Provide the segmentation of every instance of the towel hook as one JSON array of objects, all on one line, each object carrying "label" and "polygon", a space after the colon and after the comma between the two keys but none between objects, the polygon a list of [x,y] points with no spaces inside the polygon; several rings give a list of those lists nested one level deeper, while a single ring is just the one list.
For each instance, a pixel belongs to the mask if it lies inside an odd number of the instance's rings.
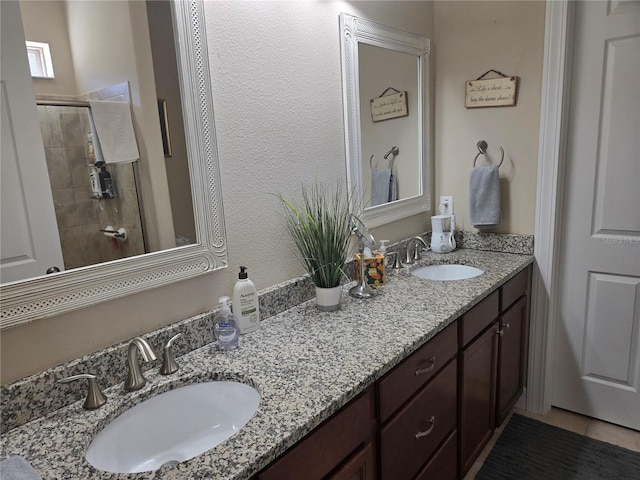
[{"label": "towel hook", "polygon": [[[485,140],[481,140],[477,142],[477,146],[479,153],[475,156],[473,164],[473,167],[477,166],[476,165],[477,158],[481,155],[485,155],[487,150],[488,146],[487,142]],[[498,147],[501,153],[501,159],[499,165],[498,163],[498,168],[502,165],[504,158],[504,152],[503,148],[500,146]]]},{"label": "towel hook", "polygon": [[369,164],[370,162],[370,169],[373,171],[375,169],[372,162],[374,157],[374,155],[373,153],[370,157]]}]

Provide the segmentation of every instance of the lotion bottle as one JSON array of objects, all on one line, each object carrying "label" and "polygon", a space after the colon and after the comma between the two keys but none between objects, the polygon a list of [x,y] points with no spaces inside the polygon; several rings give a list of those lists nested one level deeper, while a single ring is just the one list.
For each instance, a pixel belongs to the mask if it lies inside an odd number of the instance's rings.
[{"label": "lotion bottle", "polygon": [[240,272],[236,283],[233,290],[233,312],[236,322],[241,334],[251,333],[259,328],[259,322],[260,318],[258,296],[256,289],[252,281],[248,279],[247,268],[240,265]]}]

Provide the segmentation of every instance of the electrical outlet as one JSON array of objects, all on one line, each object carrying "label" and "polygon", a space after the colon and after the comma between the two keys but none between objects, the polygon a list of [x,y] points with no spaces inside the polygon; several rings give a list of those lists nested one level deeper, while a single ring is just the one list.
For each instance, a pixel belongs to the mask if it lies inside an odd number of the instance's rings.
[{"label": "electrical outlet", "polygon": [[454,213],[453,196],[440,196],[439,206],[440,214],[443,215],[453,215]]}]

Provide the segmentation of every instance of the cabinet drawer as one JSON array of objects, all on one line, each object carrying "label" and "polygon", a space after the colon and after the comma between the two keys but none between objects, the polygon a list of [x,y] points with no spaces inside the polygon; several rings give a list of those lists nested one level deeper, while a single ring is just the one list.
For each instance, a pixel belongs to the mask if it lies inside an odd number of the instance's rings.
[{"label": "cabinet drawer", "polygon": [[379,417],[381,424],[385,422],[393,413],[436,374],[456,353],[457,341],[457,324],[453,323],[417,350],[397,366],[378,382]]},{"label": "cabinet drawer", "polygon": [[473,307],[470,311],[463,315],[461,322],[461,336],[462,346],[465,346],[497,318],[499,313],[499,292],[496,291]]},{"label": "cabinet drawer", "polygon": [[412,478],[432,455],[443,440],[456,426],[457,362],[453,360],[408,404],[383,428],[380,434],[380,456],[381,478],[399,480]]},{"label": "cabinet drawer", "polygon": [[258,475],[258,480],[313,479],[319,479],[324,477],[341,464],[355,451],[361,446],[371,441],[375,427],[375,399],[371,388],[362,394],[321,425],[279,459],[270,465]]},{"label": "cabinet drawer", "polygon": [[443,445],[429,462],[413,480],[457,480],[457,430],[454,430],[449,436]]},{"label": "cabinet drawer", "polygon": [[500,311],[503,312],[528,290],[531,267],[526,268],[504,284],[500,289],[501,296]]}]

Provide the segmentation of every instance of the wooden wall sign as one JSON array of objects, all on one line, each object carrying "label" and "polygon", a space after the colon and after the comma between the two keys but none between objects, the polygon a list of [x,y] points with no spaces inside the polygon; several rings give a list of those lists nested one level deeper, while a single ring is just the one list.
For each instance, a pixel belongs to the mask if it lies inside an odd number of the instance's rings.
[{"label": "wooden wall sign", "polygon": [[486,107],[513,106],[516,102],[517,77],[508,77],[504,78],[500,78],[480,80],[471,80],[466,82],[465,108],[471,108]]},{"label": "wooden wall sign", "polygon": [[407,97],[407,91],[397,93],[378,97],[370,100],[371,112],[373,122],[377,122],[394,118],[408,116]]}]

